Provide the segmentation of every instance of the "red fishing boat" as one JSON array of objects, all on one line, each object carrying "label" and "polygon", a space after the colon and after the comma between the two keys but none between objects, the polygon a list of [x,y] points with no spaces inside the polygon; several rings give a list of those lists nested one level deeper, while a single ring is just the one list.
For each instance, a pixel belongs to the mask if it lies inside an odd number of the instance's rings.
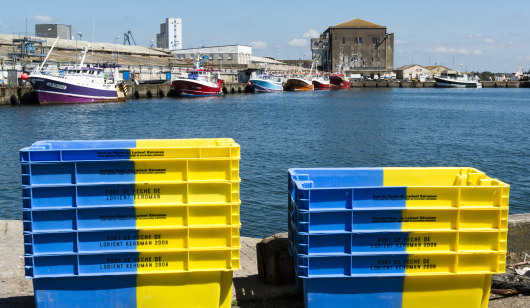
[{"label": "red fishing boat", "polygon": [[222,95],[222,85],[223,81],[218,78],[217,74],[212,75],[210,70],[201,68],[202,63],[210,57],[204,56],[202,60],[196,63],[195,68],[186,70],[188,74],[187,78],[178,78],[172,82],[172,88],[178,95],[183,96],[193,97]]},{"label": "red fishing boat", "polygon": [[329,90],[330,88],[330,81],[327,75],[314,75],[312,79],[312,83],[314,86],[314,90]]},{"label": "red fishing boat", "polygon": [[333,89],[347,89],[351,87],[351,83],[349,79],[342,74],[334,74],[329,77],[330,83],[330,88]]}]

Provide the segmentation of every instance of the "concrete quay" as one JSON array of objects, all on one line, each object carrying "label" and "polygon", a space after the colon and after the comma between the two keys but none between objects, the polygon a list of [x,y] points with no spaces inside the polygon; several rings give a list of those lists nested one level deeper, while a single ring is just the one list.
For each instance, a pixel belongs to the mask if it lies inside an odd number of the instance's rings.
[{"label": "concrete quay", "polygon": [[[233,292],[232,296],[233,306],[241,308],[250,307],[254,308],[277,307],[281,308],[294,307],[303,307],[303,297],[293,284],[283,285],[276,285],[266,284],[258,279],[258,262],[256,250],[256,245],[262,240],[257,238],[241,237],[241,270],[235,271],[233,278]],[[0,220],[0,307],[4,308],[19,307],[26,308],[35,307],[33,292],[32,280],[24,278],[24,254],[22,230],[22,221],[12,220]],[[516,214],[509,217],[508,249],[507,260],[508,265],[523,261],[525,254],[530,254],[530,214]],[[509,307],[519,308],[530,307],[530,296],[517,296],[505,297],[492,294],[488,306],[492,308]]]},{"label": "concrete quay", "polygon": [[[354,88],[418,88],[432,88],[436,87],[436,83],[433,81],[420,82],[412,81],[380,81],[369,80],[365,81],[352,81],[350,85]],[[530,82],[526,81],[481,81],[482,87],[485,88],[530,88]]]},{"label": "concrete quay", "polygon": [[[127,93],[126,97],[128,100],[148,98],[160,98],[172,96],[171,87],[169,81],[164,83],[144,84],[136,84],[132,83],[127,85]],[[0,86],[0,105],[37,104],[36,96],[32,88],[28,86]],[[435,82],[416,82],[394,81],[352,81],[351,86],[354,88],[435,88]],[[482,83],[484,88],[530,88],[530,82],[514,81],[504,82],[486,81]],[[223,84],[223,94],[231,94],[244,93],[248,91],[246,83],[237,83],[231,82]]]}]

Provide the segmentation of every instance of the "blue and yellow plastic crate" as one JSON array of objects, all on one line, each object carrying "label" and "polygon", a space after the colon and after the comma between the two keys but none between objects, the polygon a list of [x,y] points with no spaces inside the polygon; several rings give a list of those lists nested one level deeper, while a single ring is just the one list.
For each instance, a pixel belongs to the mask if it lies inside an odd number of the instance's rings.
[{"label": "blue and yellow plastic crate", "polygon": [[509,186],[501,181],[489,178],[482,172],[472,168],[322,168],[318,169],[289,169],[289,248],[294,260],[296,272],[304,286],[307,306],[322,307],[333,303],[340,306],[349,301],[362,302],[377,306],[410,307],[423,306],[431,299],[430,290],[444,295],[444,305],[449,301],[460,307],[478,306],[487,302],[491,274],[505,272]]},{"label": "blue and yellow plastic crate", "polygon": [[[232,271],[240,268],[239,248],[240,208],[239,187],[240,146],[231,139],[175,139],[171,140],[46,141],[40,141],[20,151],[23,192],[23,209],[26,275],[34,280],[37,305],[46,305],[50,299],[67,305],[73,300],[79,305],[110,304],[109,297],[127,306],[158,307],[157,303],[177,307],[194,306],[198,301],[209,307],[229,307]],[[96,280],[109,287],[93,288],[88,284]],[[167,299],[169,293],[180,298],[170,305]],[[160,286],[159,281],[168,281]]]}]

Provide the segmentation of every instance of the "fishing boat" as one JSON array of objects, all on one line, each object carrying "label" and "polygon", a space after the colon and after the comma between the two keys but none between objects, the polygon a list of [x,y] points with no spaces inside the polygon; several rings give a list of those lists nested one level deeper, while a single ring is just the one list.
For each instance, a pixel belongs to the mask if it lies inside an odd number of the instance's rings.
[{"label": "fishing boat", "polygon": [[312,79],[312,83],[314,86],[314,90],[329,90],[330,88],[330,81],[328,76],[327,75],[317,74],[318,75],[314,75]]},{"label": "fishing boat", "polygon": [[300,71],[291,75],[291,77],[287,79],[286,84],[286,89],[289,91],[314,91],[315,87],[313,83],[312,77],[313,68],[316,61],[313,59],[310,71],[308,75],[302,72],[300,66]]},{"label": "fishing boat", "polygon": [[[108,67],[94,67],[84,66],[84,62],[89,46],[85,48],[80,64],[72,67],[68,67],[62,71],[44,71],[43,68],[57,41],[57,39],[52,46],[45,59],[27,78],[37,95],[40,104],[55,103],[81,103],[112,102],[125,101],[126,87],[123,85],[122,80],[118,80],[119,72],[117,65],[112,65]],[[107,69],[112,69],[109,73]]]},{"label": "fishing boat", "polygon": [[479,81],[478,77],[471,78],[466,74],[462,74],[460,70],[461,64],[457,73],[453,75],[444,75],[436,77],[436,75],[434,78],[436,82],[436,87],[448,87],[469,88],[482,88],[482,84]]},{"label": "fishing boat", "polygon": [[337,73],[330,76],[329,75],[330,85],[330,89],[336,90],[337,89],[348,89],[352,86],[350,80],[341,73]]},{"label": "fishing boat", "polygon": [[202,60],[196,62],[194,69],[187,69],[187,78],[178,78],[173,81],[171,86],[177,95],[190,97],[213,96],[222,95],[222,87],[223,81],[218,78],[217,74],[212,75],[212,70],[201,68],[201,66],[208,57],[209,56],[204,55]]},{"label": "fishing boat", "polygon": [[513,73],[512,73],[510,81],[528,81],[530,76],[529,75],[524,73],[523,70],[523,66],[520,64],[517,72]]},{"label": "fishing boat", "polygon": [[314,86],[311,79],[307,78],[303,73],[297,73],[292,75],[287,79],[286,84],[286,89],[289,91],[312,91],[314,90]]},{"label": "fishing boat", "polygon": [[279,76],[274,76],[267,73],[261,74],[254,74],[249,81],[249,85],[254,88],[256,92],[283,92],[282,78]]}]

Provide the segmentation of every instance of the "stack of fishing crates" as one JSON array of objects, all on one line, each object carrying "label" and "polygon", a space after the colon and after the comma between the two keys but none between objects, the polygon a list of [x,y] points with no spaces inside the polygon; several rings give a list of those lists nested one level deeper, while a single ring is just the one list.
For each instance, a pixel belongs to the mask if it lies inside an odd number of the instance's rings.
[{"label": "stack of fishing crates", "polygon": [[240,268],[240,185],[239,170],[240,148],[232,139],[174,139],[166,140],[44,141],[36,142],[31,146],[20,150],[23,198],[23,214],[26,276],[33,279],[36,307],[231,307],[232,271]]},{"label": "stack of fishing crates", "polygon": [[318,169],[289,169],[288,189],[289,193],[289,250],[294,260],[298,286],[303,289],[306,307],[419,307],[487,307],[492,274],[504,273],[506,255],[509,185],[487,176],[481,171],[471,168],[322,168]]}]

